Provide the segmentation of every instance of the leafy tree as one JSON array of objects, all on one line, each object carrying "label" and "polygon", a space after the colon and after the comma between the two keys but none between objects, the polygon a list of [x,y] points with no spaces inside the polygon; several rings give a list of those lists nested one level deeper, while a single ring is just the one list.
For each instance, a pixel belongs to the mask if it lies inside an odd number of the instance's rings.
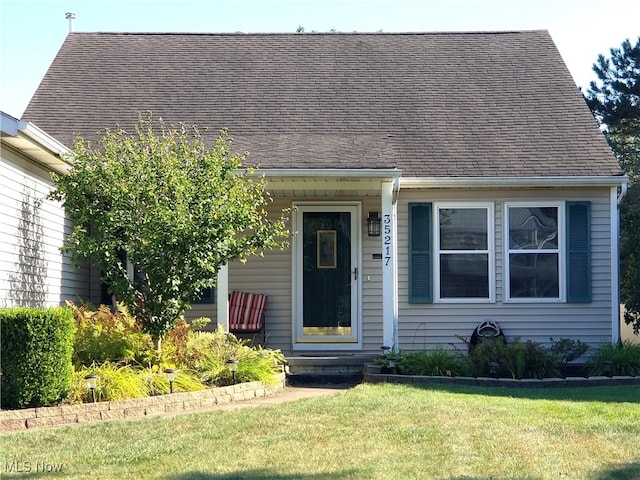
[{"label": "leafy tree", "polygon": [[626,308],[625,319],[626,323],[633,325],[635,334],[640,330],[640,36],[634,46],[628,39],[623,42],[620,48],[611,48],[610,59],[600,54],[593,68],[599,80],[591,82],[585,97],[593,113],[604,129],[606,137],[622,168],[629,177],[629,191],[621,210],[621,239],[622,281],[621,288],[622,300]]},{"label": "leafy tree", "polygon": [[[74,263],[86,258],[100,268],[112,294],[125,304],[147,332],[159,341],[165,332],[175,324],[205,288],[214,285],[217,273],[222,266],[233,260],[245,261],[249,255],[260,254],[266,249],[285,246],[287,242],[286,209],[275,219],[269,218],[265,207],[271,199],[265,188],[265,180],[253,174],[255,169],[244,166],[245,157],[229,153],[230,137],[223,131],[210,149],[206,148],[197,127],[183,124],[177,127],[154,121],[150,113],[146,118],[141,117],[132,134],[120,129],[106,131],[98,149],[79,136],[72,151],[72,168],[67,175],[55,176],[55,189],[50,196],[61,202],[74,226],[62,249],[71,253]],[[135,267],[135,275],[128,274],[128,265]]]}]

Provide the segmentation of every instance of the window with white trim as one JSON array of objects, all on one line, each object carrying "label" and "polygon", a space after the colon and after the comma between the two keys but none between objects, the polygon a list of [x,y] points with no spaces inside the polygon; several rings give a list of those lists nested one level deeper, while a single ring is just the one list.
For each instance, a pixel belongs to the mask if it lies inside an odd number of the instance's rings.
[{"label": "window with white trim", "polygon": [[505,241],[506,251],[505,266],[506,292],[508,300],[564,300],[564,254],[563,250],[564,240],[564,203],[538,202],[540,203],[505,203]]},{"label": "window with white trim", "polygon": [[471,204],[453,203],[451,204],[436,204],[435,221],[435,259],[436,301],[492,301],[494,297],[494,267],[493,204]]},{"label": "window with white trim", "polygon": [[[591,214],[591,201],[505,202],[503,218],[503,302],[547,302],[592,303]],[[492,203],[461,203],[433,204],[429,202],[409,202],[408,207],[409,246],[408,251],[408,301],[413,304],[427,304],[435,302],[492,302],[495,298],[494,211]]]}]

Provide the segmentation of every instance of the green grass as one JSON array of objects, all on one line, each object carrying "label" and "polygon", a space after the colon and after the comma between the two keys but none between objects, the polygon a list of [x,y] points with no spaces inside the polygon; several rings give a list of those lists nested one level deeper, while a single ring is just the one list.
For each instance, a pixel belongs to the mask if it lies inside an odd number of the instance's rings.
[{"label": "green grass", "polygon": [[[640,386],[536,389],[511,389],[453,386],[433,388],[382,384],[362,385],[335,396],[311,399],[285,404],[126,422],[117,422],[2,435],[1,464],[3,478],[35,478],[116,479],[160,478],[172,480],[241,478],[282,480],[299,479],[494,479],[547,479],[616,480],[640,478]],[[62,464],[62,474],[7,473],[7,464],[29,461],[34,471],[36,462]]]}]

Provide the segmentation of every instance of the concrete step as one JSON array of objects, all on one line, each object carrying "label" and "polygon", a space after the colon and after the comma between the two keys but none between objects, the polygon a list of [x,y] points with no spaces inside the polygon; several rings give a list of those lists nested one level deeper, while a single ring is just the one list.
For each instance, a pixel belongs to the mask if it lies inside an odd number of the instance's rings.
[{"label": "concrete step", "polygon": [[361,354],[356,354],[352,355],[325,355],[321,356],[305,355],[291,356],[287,357],[288,365],[287,382],[292,385],[300,385],[317,383],[340,384],[349,384],[358,383],[362,380],[364,367],[365,364],[372,361],[379,355]]}]

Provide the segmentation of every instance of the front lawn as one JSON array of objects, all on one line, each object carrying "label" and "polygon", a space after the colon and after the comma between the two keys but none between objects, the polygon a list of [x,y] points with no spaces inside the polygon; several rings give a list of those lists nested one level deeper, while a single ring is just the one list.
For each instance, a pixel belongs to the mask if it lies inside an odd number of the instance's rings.
[{"label": "front lawn", "polygon": [[25,464],[36,474],[38,465],[61,466],[61,472],[50,478],[99,479],[156,478],[180,480],[193,479],[399,479],[566,479],[595,480],[640,478],[638,443],[640,436],[640,386],[540,389],[512,389],[452,386],[417,388],[405,385],[378,384],[358,386],[339,395],[276,405],[162,418],[16,433],[2,435],[2,478],[25,478]]}]

